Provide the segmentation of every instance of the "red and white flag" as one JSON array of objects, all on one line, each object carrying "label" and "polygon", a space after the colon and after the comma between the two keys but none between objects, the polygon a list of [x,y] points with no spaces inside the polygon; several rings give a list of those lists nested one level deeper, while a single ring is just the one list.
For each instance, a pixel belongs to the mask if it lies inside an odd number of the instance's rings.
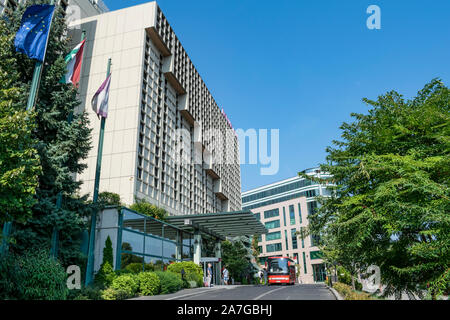
[{"label": "red and white flag", "polygon": [[86,39],[84,40],[74,48],[65,58],[66,64],[66,68],[67,72],[66,73],[61,81],[66,84],[71,83],[76,87],[78,87],[80,79],[81,70],[83,55],[84,48]]}]

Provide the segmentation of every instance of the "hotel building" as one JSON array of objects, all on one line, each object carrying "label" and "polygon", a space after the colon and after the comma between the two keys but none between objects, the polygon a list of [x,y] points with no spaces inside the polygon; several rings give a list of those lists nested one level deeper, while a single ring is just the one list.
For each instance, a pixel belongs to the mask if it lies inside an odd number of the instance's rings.
[{"label": "hotel building", "polygon": [[[322,185],[302,177],[295,177],[257,188],[242,193],[242,204],[243,210],[251,209],[256,216],[268,229],[268,233],[260,236],[258,240],[259,252],[259,263],[263,266],[268,256],[287,256],[293,259],[300,269],[300,281],[305,284],[325,281],[325,270],[320,250],[317,246],[317,239],[312,236],[304,237],[302,231],[308,224],[308,215],[312,214],[317,207],[317,202],[315,197],[320,195],[325,196],[330,195],[330,191],[326,185]],[[317,167],[303,171],[308,175],[326,177]]]},{"label": "hotel building", "polygon": [[[93,147],[86,161],[88,168],[77,179],[83,181],[81,194],[93,193],[100,122],[91,109],[91,99],[105,78],[108,59],[112,59],[112,73],[109,100],[109,112],[106,121],[100,182],[100,190],[118,193],[125,204],[130,205],[137,199],[144,199],[167,210],[171,215],[233,211],[241,210],[239,151],[238,140],[223,110],[218,106],[177,36],[155,1],[144,4],[85,18],[71,24],[74,39],[79,41],[82,29],[86,31],[86,42],[80,87],[81,109],[88,112],[93,130]],[[185,161],[179,161],[179,157],[183,157]]]}]

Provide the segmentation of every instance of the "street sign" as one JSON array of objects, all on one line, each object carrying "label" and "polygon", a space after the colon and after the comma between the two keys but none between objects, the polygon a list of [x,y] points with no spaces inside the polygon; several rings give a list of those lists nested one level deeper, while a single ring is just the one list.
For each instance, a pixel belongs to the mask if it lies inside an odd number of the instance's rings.
[{"label": "street sign", "polygon": [[222,259],[215,257],[201,257],[200,260],[200,262],[218,262]]}]

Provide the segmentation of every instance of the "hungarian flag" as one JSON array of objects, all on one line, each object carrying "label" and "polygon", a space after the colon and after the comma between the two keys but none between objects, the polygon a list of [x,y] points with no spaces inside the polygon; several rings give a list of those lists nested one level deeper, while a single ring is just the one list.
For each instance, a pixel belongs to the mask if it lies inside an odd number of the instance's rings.
[{"label": "hungarian flag", "polygon": [[91,103],[93,111],[99,116],[104,117],[102,118],[107,118],[108,110],[109,88],[110,88],[111,74],[107,77],[107,78],[102,84],[93,97]]},{"label": "hungarian flag", "polygon": [[79,44],[65,57],[66,67],[67,72],[60,81],[67,84],[72,83],[76,87],[78,87],[80,79],[82,61],[83,57],[83,53],[86,39]]}]

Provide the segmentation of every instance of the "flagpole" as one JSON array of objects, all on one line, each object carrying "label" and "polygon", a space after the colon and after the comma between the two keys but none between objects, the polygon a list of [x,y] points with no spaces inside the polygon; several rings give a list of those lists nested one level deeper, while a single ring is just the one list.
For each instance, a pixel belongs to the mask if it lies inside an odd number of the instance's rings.
[{"label": "flagpole", "polygon": [[[51,245],[51,256],[55,258],[57,257],[58,252],[59,232],[59,231],[56,225],[53,228],[52,232]],[[57,196],[56,204],[57,210],[61,209],[62,205],[63,195],[62,196],[62,191],[60,191]],[[69,125],[72,121],[73,117],[73,111],[71,111],[68,117],[68,121]],[[81,39],[82,42],[85,39],[86,35],[86,31],[84,29],[82,32]]]},{"label": "flagpole", "polygon": [[[91,283],[93,279],[94,259],[94,254],[95,236],[97,215],[96,208],[93,208],[91,216],[91,223],[90,228],[89,241],[88,258],[86,271],[85,286],[87,286]],[[96,168],[94,188],[93,199],[94,205],[98,201],[100,177],[102,156],[103,145],[105,124],[105,118],[101,115],[101,122],[100,127],[98,148]],[[107,78],[110,76],[111,58],[109,58],[107,68]]]},{"label": "flagpole", "polygon": [[[40,81],[43,69],[43,62],[39,61],[37,61],[35,65],[33,76],[31,84],[30,92],[27,104],[27,108],[26,109],[27,111],[31,111],[34,107],[36,102],[37,96],[39,89]],[[44,60],[45,60],[46,53],[47,49],[48,41],[50,37],[51,26],[53,21],[54,13],[54,11],[53,11],[48,33],[49,33],[47,38],[45,47]],[[54,5],[55,0],[51,0],[49,5]]]}]

